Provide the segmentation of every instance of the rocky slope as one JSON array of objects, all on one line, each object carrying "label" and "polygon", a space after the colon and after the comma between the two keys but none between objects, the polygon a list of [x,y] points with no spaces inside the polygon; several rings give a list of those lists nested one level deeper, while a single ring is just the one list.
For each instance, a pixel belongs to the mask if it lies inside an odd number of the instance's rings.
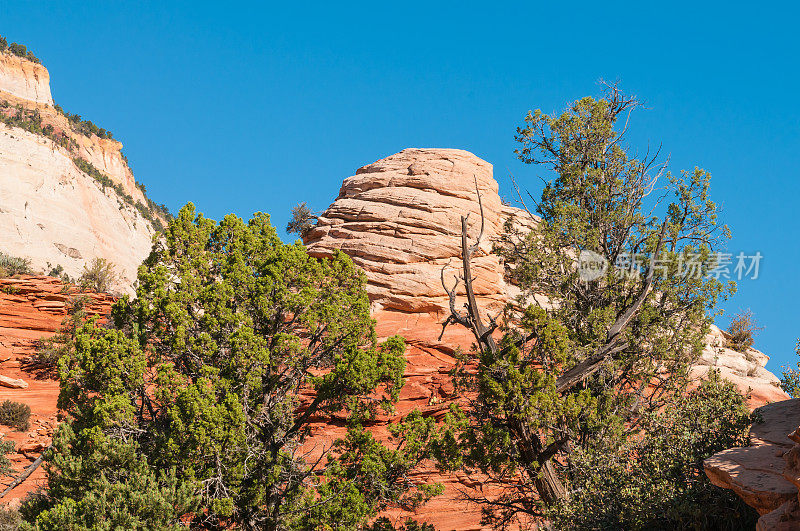
[{"label": "rocky slope", "polygon": [[164,214],[153,207],[139,188],[121,152],[122,144],[87,131],[79,120],[69,118],[53,106],[47,70],[40,64],[6,53],[0,53],[0,132],[0,235],[0,252],[30,258],[34,267],[45,272],[60,264],[71,277],[79,276],[84,266],[97,256],[115,262],[121,277],[118,289],[129,290],[139,264],[149,251],[155,225],[164,220]]},{"label": "rocky slope", "polygon": [[[484,207],[486,222],[482,251],[474,260],[475,288],[482,311],[494,311],[518,295],[518,290],[504,279],[500,258],[492,253],[492,244],[510,215],[517,223],[531,226],[538,221],[526,212],[503,204],[498,194],[498,185],[492,175],[492,166],[469,152],[451,149],[408,149],[358,169],[355,175],[344,180],[338,197],[319,218],[317,226],[305,235],[304,240],[313,256],[328,256],[337,248],[346,253],[367,273],[368,291],[379,336],[402,335],[408,340],[406,384],[400,396],[398,416],[417,408],[437,418],[443,416],[453,396],[448,373],[455,365],[455,349],[469,349],[474,339],[464,328],[450,326],[440,341],[441,324],[448,314],[448,299],[442,287],[440,277],[442,266],[451,262],[453,268],[447,276],[448,285],[458,263],[460,252],[460,215],[470,213],[469,232],[474,237],[480,229],[480,218],[476,192],[476,180]],[[700,377],[713,367],[735,383],[744,394],[751,390],[751,407],[789,398],[779,387],[777,378],[764,368],[769,357],[753,349],[745,354],[724,348],[724,333],[714,326],[706,339],[706,348],[693,373]],[[461,474],[440,475],[432,468],[416,473],[419,481],[437,481],[446,485],[445,493],[421,509],[414,517],[435,524],[438,529],[481,529],[479,509],[460,500],[463,489],[482,488],[479,481]],[[320,424],[316,436],[330,439],[340,434],[340,430]],[[383,426],[375,426],[375,432],[386,435]]]},{"label": "rocky slope", "polygon": [[[24,432],[16,431],[6,426],[0,426],[2,437],[15,443],[15,451],[8,456],[16,474],[26,468],[48,446],[58,421],[56,403],[58,395],[58,383],[53,377],[31,369],[25,369],[25,362],[35,351],[38,340],[54,335],[60,329],[71,300],[78,295],[74,288],[68,288],[56,278],[23,276],[19,278],[0,279],[0,375],[21,380],[26,384],[26,388],[10,388],[0,385],[0,401],[8,399],[29,405],[32,411],[30,429]],[[2,502],[15,504],[28,492],[40,485],[44,477],[44,469],[38,468],[31,477],[4,497]],[[107,294],[83,294],[90,299],[86,309],[90,315],[107,315],[113,300]]]}]

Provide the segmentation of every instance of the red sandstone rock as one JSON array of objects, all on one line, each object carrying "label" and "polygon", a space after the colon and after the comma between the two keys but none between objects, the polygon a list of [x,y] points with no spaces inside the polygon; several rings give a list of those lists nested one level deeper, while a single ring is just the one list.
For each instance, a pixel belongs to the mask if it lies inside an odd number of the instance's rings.
[{"label": "red sandstone rock", "polygon": [[[22,276],[18,278],[0,279],[0,288],[13,287],[16,293],[10,294],[0,289],[0,372],[14,379],[24,379],[28,385],[25,389],[15,389],[0,387],[0,401],[8,399],[28,404],[31,408],[30,428],[28,432],[19,432],[5,426],[0,426],[6,440],[14,441],[17,451],[8,456],[12,463],[15,476],[27,467],[49,444],[54,430],[58,423],[56,404],[59,390],[58,381],[23,370],[24,362],[34,352],[39,339],[49,337],[59,330],[67,309],[44,305],[43,302],[56,300],[65,301],[77,291],[73,288],[66,293],[62,292],[64,287],[60,280],[50,277]],[[14,505],[26,494],[44,483],[44,470],[40,467],[24,482],[9,493],[2,501]],[[87,294],[91,301],[86,310],[93,315],[106,315],[115,299],[103,294]]]}]

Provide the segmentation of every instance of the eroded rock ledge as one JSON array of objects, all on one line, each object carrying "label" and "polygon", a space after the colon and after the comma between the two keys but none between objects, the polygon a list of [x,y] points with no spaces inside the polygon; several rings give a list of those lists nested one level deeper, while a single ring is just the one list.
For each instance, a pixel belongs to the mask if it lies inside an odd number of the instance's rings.
[{"label": "eroded rock ledge", "polygon": [[800,529],[800,500],[798,490],[800,483],[800,399],[792,399],[766,405],[758,409],[763,418],[763,422],[754,424],[750,430],[751,447],[728,449],[709,458],[704,462],[705,471],[713,484],[732,490],[749,505],[757,510],[761,516],[756,527],[760,531],[787,531]]}]

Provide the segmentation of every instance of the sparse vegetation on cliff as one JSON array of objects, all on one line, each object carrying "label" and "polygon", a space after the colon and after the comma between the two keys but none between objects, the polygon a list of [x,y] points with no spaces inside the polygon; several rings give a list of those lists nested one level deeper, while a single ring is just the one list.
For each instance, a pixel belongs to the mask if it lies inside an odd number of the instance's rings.
[{"label": "sparse vegetation on cliff", "polygon": [[[162,204],[158,204],[147,196],[143,185],[137,182],[137,186],[142,191],[147,204],[136,201],[117,183],[84,159],[76,155],[78,148],[77,142],[63,131],[58,131],[50,124],[44,124],[41,112],[37,109],[27,109],[21,105],[11,106],[8,101],[0,100],[0,121],[11,127],[18,127],[34,134],[44,136],[73,154],[73,161],[80,169],[100,183],[104,187],[112,187],[120,198],[126,203],[134,207],[146,219],[151,222],[157,231],[164,230],[160,217],[170,219],[171,215],[168,208]],[[60,106],[56,105],[56,109],[67,117],[74,131],[84,135],[96,134],[102,138],[111,138],[111,133],[98,128],[91,122],[80,119],[80,115],[71,115],[63,111]],[[127,165],[127,160],[123,155],[123,159]]]},{"label": "sparse vegetation on cliff", "polygon": [[100,293],[108,292],[117,282],[119,278],[115,270],[115,265],[104,258],[94,258],[89,266],[85,265],[82,273],[78,280],[78,284],[85,290]]},{"label": "sparse vegetation on cliff", "polygon": [[730,337],[725,340],[725,347],[743,353],[753,346],[754,342],[755,336],[762,328],[758,326],[752,311],[748,309],[740,312],[733,317],[727,329],[727,333]]},{"label": "sparse vegetation on cliff", "polygon": [[156,212],[160,212],[164,216],[164,212],[161,208],[153,206],[155,204],[148,200],[151,204],[147,207],[139,201],[135,201],[132,196],[126,193],[121,184],[117,183],[89,162],[79,157],[74,157],[73,162],[79,169],[99,183],[104,190],[108,187],[112,188],[120,199],[137,210],[144,218],[152,223],[154,228],[159,232],[163,231],[164,227]]},{"label": "sparse vegetation on cliff", "polygon": [[9,44],[7,40],[4,37],[0,36],[0,52],[8,52],[12,54],[26,59],[35,63],[40,63],[40,60],[34,55],[32,51],[28,50],[25,45],[13,42]]},{"label": "sparse vegetation on cliff", "polygon": [[53,108],[67,118],[73,130],[77,133],[87,136],[95,135],[101,138],[108,139],[114,138],[111,132],[97,126],[89,120],[83,120],[80,114],[72,114],[66,111],[59,105],[55,104]]},{"label": "sparse vegetation on cliff", "polygon": [[288,234],[296,234],[302,237],[313,227],[317,217],[306,204],[306,202],[302,202],[294,207],[291,212],[291,216],[285,229]]},{"label": "sparse vegetation on cliff", "polygon": [[31,263],[29,259],[7,255],[7,254],[0,252],[0,278],[22,274],[32,274]]},{"label": "sparse vegetation on cliff", "polygon": [[51,124],[43,124],[43,120],[41,114],[38,109],[27,109],[20,105],[12,106],[6,101],[0,101],[0,121],[11,127],[17,127],[38,135],[44,136],[48,138],[58,145],[72,152],[78,148],[77,143],[62,131],[57,133]]},{"label": "sparse vegetation on cliff", "polygon": [[[800,398],[800,362],[798,362],[795,367],[783,367],[781,378],[781,388],[793,398]],[[795,348],[796,355],[800,356],[800,339],[798,339]]]}]

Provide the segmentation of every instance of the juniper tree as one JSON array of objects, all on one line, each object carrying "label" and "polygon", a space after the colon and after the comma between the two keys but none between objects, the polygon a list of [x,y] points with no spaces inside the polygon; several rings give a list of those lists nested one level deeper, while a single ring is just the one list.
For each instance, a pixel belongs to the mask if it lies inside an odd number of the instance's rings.
[{"label": "juniper tree", "polygon": [[[58,404],[70,418],[57,432],[47,458],[48,488],[23,508],[27,520],[42,529],[76,526],[90,528],[169,528],[188,522],[195,528],[292,529],[355,529],[388,503],[419,503],[437,491],[436,487],[413,486],[406,474],[422,457],[434,423],[414,413],[392,430],[396,446],[381,445],[362,426],[382,410],[390,410],[402,385],[404,341],[397,336],[378,345],[364,287],[365,278],[346,255],[337,252],[331,259],[310,258],[301,244],[282,244],[266,214],[256,214],[248,223],[228,215],[219,224],[196,213],[191,203],[171,222],[140,269],[135,300],[124,297],[114,306],[109,328],[90,322],[76,332],[74,347],[59,362],[61,389]],[[333,416],[349,428],[347,436],[335,443],[310,442],[312,423]]]},{"label": "juniper tree", "polygon": [[[473,331],[477,348],[457,372],[456,383],[469,399],[468,406],[450,411],[450,443],[441,449],[443,466],[485,474],[487,483],[500,487],[503,495],[466,494],[481,506],[486,520],[498,526],[515,525],[528,526],[570,497],[574,470],[571,456],[577,451],[611,455],[642,429],[642,419],[662,407],[684,390],[690,363],[699,355],[717,297],[724,293],[724,286],[708,274],[716,265],[715,250],[727,239],[728,229],[718,223],[717,208],[709,196],[709,173],[699,169],[672,176],[656,154],[636,158],[623,143],[628,117],[639,103],[611,86],[605,99],[582,98],[560,115],[548,116],[539,111],[529,113],[517,133],[519,159],[552,172],[535,209],[539,220],[534,231],[524,232],[510,219],[496,248],[504,259],[509,277],[524,293],[503,318],[483,315],[472,293],[470,259],[478,250],[483,228],[471,244],[469,220],[462,216],[462,271],[456,281],[466,283],[466,313],[457,310],[456,291],[443,271],[442,280],[452,302],[448,323],[464,325]],[[595,269],[582,269],[586,258],[595,264]],[[503,333],[499,342],[492,335],[500,328]]]},{"label": "juniper tree", "polygon": [[292,208],[290,220],[287,223],[286,232],[290,234],[296,234],[301,237],[313,227],[317,217],[306,204],[306,202],[302,202]]}]

